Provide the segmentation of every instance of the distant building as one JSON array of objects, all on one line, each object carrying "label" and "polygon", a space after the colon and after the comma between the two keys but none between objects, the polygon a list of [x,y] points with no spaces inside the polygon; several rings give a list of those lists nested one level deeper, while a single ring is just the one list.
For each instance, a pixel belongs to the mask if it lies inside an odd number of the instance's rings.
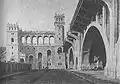
[{"label": "distant building", "polygon": [[7,33],[7,47],[6,45],[7,51],[7,56],[6,60],[9,61],[31,63],[33,67],[33,69],[42,69],[48,67],[46,68],[53,69],[57,68],[61,69],[65,68],[65,57],[63,51],[64,33],[64,28],[65,22],[64,18],[65,18],[64,14],[58,14],[56,13],[54,18],[55,20],[54,24],[55,28],[55,31],[24,31],[21,29],[19,27],[17,23],[15,24],[8,24]]}]

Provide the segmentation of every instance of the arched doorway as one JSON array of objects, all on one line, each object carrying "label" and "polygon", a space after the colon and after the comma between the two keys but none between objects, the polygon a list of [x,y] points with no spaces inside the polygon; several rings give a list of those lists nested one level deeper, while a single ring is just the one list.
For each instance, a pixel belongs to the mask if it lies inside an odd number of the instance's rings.
[{"label": "arched doorway", "polygon": [[47,68],[50,68],[51,64],[51,50],[47,50]]},{"label": "arched doorway", "polygon": [[82,54],[82,69],[92,69],[96,70],[101,69],[101,70],[105,68],[106,64],[106,52],[105,47],[102,36],[101,35],[99,31],[95,26],[91,26],[88,30],[85,36],[82,49],[83,53]]},{"label": "arched doorway", "polygon": [[33,64],[33,56],[31,54],[29,57],[29,63],[32,64]]},{"label": "arched doorway", "polygon": [[40,70],[42,67],[42,53],[38,53],[38,66]]},{"label": "arched doorway", "polygon": [[69,68],[72,69],[73,69],[74,64],[73,51],[71,47],[69,55]]}]

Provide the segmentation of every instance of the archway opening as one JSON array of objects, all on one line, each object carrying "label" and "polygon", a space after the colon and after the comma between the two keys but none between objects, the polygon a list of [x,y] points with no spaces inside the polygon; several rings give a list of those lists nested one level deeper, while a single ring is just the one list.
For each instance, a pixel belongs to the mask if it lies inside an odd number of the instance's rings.
[{"label": "archway opening", "polygon": [[51,45],[54,44],[54,36],[52,36],[48,39],[50,39],[50,43]]},{"label": "archway opening", "polygon": [[93,27],[90,27],[86,34],[83,45],[83,49],[82,60],[82,69],[86,69],[99,70],[103,70],[105,68],[106,64],[106,55],[105,46],[101,35],[99,31],[96,27],[92,26]]},{"label": "archway opening", "polygon": [[43,38],[44,37],[40,36],[38,38],[38,44],[43,44]]},{"label": "archway opening", "polygon": [[48,36],[45,36],[44,39],[44,44],[49,44],[49,40]]},{"label": "archway opening", "polygon": [[47,67],[48,69],[51,65],[51,50],[47,50]]},{"label": "archway opening", "polygon": [[73,51],[74,50],[70,49],[69,59],[69,63],[70,67],[68,68],[73,69],[74,64]]},{"label": "archway opening", "polygon": [[37,38],[38,37],[34,36],[32,38],[32,43],[35,45],[37,45]]},{"label": "archway opening", "polygon": [[42,67],[42,53],[38,53],[38,64],[40,70]]},{"label": "archway opening", "polygon": [[32,64],[33,64],[33,56],[31,54],[29,57],[29,63]]},{"label": "archway opening", "polygon": [[30,36],[27,36],[26,38],[27,44],[31,44],[31,40]]}]

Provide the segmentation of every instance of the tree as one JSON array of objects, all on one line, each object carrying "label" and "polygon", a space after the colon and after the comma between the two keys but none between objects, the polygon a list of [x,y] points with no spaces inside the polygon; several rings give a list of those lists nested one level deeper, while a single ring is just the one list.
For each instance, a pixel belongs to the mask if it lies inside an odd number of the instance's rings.
[{"label": "tree", "polygon": [[0,47],[0,61],[4,61],[5,59],[6,52],[6,48],[4,47]]}]

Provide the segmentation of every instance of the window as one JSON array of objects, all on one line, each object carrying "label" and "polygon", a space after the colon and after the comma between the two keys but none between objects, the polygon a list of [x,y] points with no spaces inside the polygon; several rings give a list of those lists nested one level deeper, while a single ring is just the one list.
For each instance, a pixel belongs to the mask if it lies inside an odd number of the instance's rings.
[{"label": "window", "polygon": [[12,48],[13,50],[13,45]]},{"label": "window", "polygon": [[11,33],[11,35],[14,35],[14,33]]},{"label": "window", "polygon": [[21,37],[21,42],[24,43],[25,43],[25,37]]},{"label": "window", "polygon": [[62,48],[60,46],[57,51],[58,54],[62,53]]},{"label": "window", "polygon": [[13,51],[12,54],[13,56]]},{"label": "window", "polygon": [[61,38],[58,39],[61,40]]},{"label": "window", "polygon": [[11,42],[14,42],[14,38],[11,38]]},{"label": "window", "polygon": [[51,63],[48,63],[48,65],[51,65]]},{"label": "window", "polygon": [[50,38],[50,44],[54,44],[54,37],[52,35]]},{"label": "window", "polygon": [[59,56],[59,59],[61,59],[61,56]]},{"label": "window", "polygon": [[58,65],[62,65],[62,63],[58,63]]}]

